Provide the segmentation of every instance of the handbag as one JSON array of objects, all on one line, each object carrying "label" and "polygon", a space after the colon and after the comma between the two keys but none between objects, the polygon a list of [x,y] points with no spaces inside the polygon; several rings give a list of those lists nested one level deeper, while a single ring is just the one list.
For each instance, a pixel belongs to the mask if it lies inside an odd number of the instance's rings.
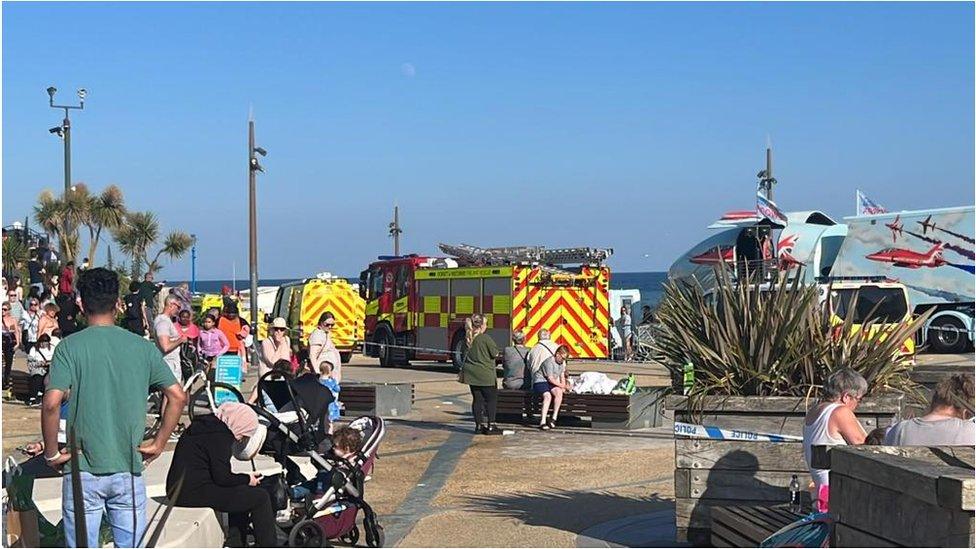
[{"label": "handbag", "polygon": [[277,474],[272,476],[262,477],[259,482],[259,487],[267,491],[270,497],[272,505],[275,511],[280,511],[286,509],[289,503],[288,488],[282,474]]}]

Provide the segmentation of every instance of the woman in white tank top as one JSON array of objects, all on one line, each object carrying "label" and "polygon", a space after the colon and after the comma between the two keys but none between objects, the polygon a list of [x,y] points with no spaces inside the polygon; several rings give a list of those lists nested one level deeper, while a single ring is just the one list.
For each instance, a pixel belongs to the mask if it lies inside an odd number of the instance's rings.
[{"label": "woman in white tank top", "polygon": [[811,466],[812,458],[812,445],[859,445],[864,443],[866,434],[853,413],[867,390],[867,383],[861,375],[848,368],[834,371],[826,380],[823,387],[823,396],[819,403],[807,413],[803,429],[803,445],[804,457],[815,485],[815,509],[820,512],[827,512],[829,492],[829,470],[816,469]]}]

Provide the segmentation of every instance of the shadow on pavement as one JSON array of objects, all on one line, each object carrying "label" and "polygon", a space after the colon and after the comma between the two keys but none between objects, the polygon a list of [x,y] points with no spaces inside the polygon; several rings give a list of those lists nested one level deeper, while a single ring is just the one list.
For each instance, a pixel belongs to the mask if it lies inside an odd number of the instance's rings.
[{"label": "shadow on pavement", "polygon": [[465,510],[473,512],[517,519],[528,525],[549,527],[578,534],[586,530],[591,536],[592,526],[604,522],[631,516],[644,515],[657,511],[674,511],[674,500],[661,497],[656,493],[646,497],[629,497],[606,492],[594,492],[549,490],[535,493],[498,494],[490,496],[466,496]]}]

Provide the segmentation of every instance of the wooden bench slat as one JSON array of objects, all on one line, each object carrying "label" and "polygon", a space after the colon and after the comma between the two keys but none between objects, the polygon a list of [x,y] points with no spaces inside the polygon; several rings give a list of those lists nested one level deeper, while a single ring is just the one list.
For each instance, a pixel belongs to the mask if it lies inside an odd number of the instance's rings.
[{"label": "wooden bench slat", "polygon": [[762,536],[760,541],[781,528],[783,525],[778,521],[774,521],[763,515],[756,513],[754,509],[747,507],[730,507],[729,511],[735,513],[741,518],[743,522],[747,522],[755,526],[757,530],[756,536]]},{"label": "wooden bench slat", "polygon": [[772,532],[766,524],[759,524],[743,513],[734,507],[725,508],[721,507],[717,507],[712,509],[711,517],[713,526],[717,524],[723,524],[747,537],[757,544],[767,537]]}]

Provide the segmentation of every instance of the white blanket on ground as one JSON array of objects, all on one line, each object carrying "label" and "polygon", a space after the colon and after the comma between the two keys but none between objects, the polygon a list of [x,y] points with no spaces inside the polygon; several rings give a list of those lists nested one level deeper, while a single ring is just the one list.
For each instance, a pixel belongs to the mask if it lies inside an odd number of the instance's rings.
[{"label": "white blanket on ground", "polygon": [[616,382],[601,372],[583,372],[575,381],[572,387],[572,393],[609,394],[615,388]]}]

